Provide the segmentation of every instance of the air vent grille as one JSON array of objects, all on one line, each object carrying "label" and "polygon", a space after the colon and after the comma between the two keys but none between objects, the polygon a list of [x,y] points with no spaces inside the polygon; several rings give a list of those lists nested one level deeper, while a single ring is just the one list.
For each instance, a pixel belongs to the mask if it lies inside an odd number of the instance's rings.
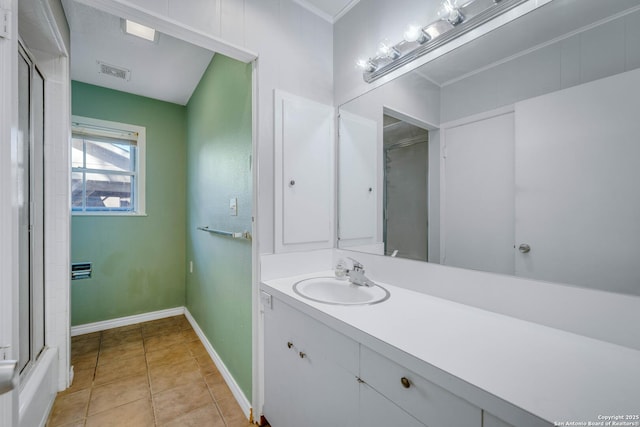
[{"label": "air vent grille", "polygon": [[128,69],[121,67],[115,66],[98,61],[99,73],[127,81],[129,81],[131,73]]}]

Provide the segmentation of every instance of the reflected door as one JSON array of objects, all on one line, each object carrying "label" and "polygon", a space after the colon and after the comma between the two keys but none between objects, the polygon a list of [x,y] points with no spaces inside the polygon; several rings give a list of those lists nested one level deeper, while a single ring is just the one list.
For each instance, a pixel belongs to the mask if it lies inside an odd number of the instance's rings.
[{"label": "reflected door", "polygon": [[514,136],[514,113],[508,113],[461,124],[444,130],[443,183],[443,192],[441,248],[441,264],[506,274],[514,274]]},{"label": "reflected door", "polygon": [[640,264],[638,260],[638,243],[640,239],[640,191],[640,170],[637,166],[640,155],[640,119],[640,69],[524,101],[516,105],[516,247],[527,243],[531,249],[528,253],[516,252],[516,274],[520,276],[598,288],[605,282],[610,291],[638,294],[640,283]]},{"label": "reflected door", "polygon": [[339,189],[339,235],[341,246],[348,242],[350,246],[365,245],[376,243],[376,233],[378,213],[377,198],[378,193],[376,186],[378,153],[377,123],[372,120],[346,112],[341,112],[339,119],[339,127],[340,141],[338,149],[339,163],[338,178],[341,185]]}]

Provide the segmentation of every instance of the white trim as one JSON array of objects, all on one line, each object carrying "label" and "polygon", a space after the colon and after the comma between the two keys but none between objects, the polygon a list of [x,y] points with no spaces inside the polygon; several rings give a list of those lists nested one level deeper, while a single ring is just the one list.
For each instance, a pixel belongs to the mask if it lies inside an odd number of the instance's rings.
[{"label": "white trim", "polygon": [[334,16],[333,21],[334,24],[336,22],[345,15],[354,7],[358,4],[360,0],[351,0],[338,14]]},{"label": "white trim", "polygon": [[251,405],[222,360],[208,340],[196,321],[186,307],[184,309],[184,314],[188,320],[203,344],[217,368],[220,372],[235,398],[237,402],[243,411],[248,420],[252,414]]},{"label": "white trim", "polygon": [[293,2],[297,4],[312,13],[326,21],[332,24],[335,22],[334,17],[328,13],[322,10],[321,9],[305,0],[293,0]]},{"label": "white trim", "polygon": [[263,330],[262,319],[260,315],[260,281],[261,273],[259,249],[259,235],[260,229],[258,220],[259,202],[258,196],[260,187],[259,174],[259,110],[259,60],[255,59],[252,64],[252,171],[252,234],[257,237],[252,240],[252,358],[252,390],[251,403],[255,413],[252,414],[254,418],[251,422],[259,421],[262,413],[264,398],[264,375]]},{"label": "white trim", "polygon": [[177,307],[173,308],[124,317],[87,324],[79,325],[71,327],[71,336],[74,336],[91,333],[134,324],[180,315],[185,313],[185,307]]},{"label": "white trim", "polygon": [[329,13],[312,4],[306,0],[293,0],[295,3],[328,22],[334,25],[336,21],[342,17],[357,4],[358,4],[360,0],[352,0],[341,9],[336,15],[332,15]]}]

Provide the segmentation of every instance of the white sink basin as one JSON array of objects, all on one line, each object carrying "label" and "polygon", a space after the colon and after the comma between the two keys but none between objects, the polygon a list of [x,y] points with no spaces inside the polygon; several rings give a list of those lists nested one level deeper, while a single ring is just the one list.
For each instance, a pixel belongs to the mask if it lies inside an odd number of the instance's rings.
[{"label": "white sink basin", "polygon": [[390,293],[384,288],[378,285],[370,286],[360,286],[352,284],[347,280],[341,280],[331,277],[319,277],[315,278],[306,279],[296,282],[293,287],[294,292],[303,297],[318,302],[337,305],[367,305],[379,303],[386,300],[390,297]]}]

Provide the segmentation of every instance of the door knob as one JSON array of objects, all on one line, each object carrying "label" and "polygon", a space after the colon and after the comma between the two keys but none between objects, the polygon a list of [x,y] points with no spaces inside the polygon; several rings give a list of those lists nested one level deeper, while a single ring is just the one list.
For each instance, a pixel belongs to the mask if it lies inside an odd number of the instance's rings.
[{"label": "door knob", "polygon": [[522,245],[521,243],[518,249],[521,253],[526,254],[524,253],[529,253],[531,250],[531,248],[529,244],[523,243]]}]

